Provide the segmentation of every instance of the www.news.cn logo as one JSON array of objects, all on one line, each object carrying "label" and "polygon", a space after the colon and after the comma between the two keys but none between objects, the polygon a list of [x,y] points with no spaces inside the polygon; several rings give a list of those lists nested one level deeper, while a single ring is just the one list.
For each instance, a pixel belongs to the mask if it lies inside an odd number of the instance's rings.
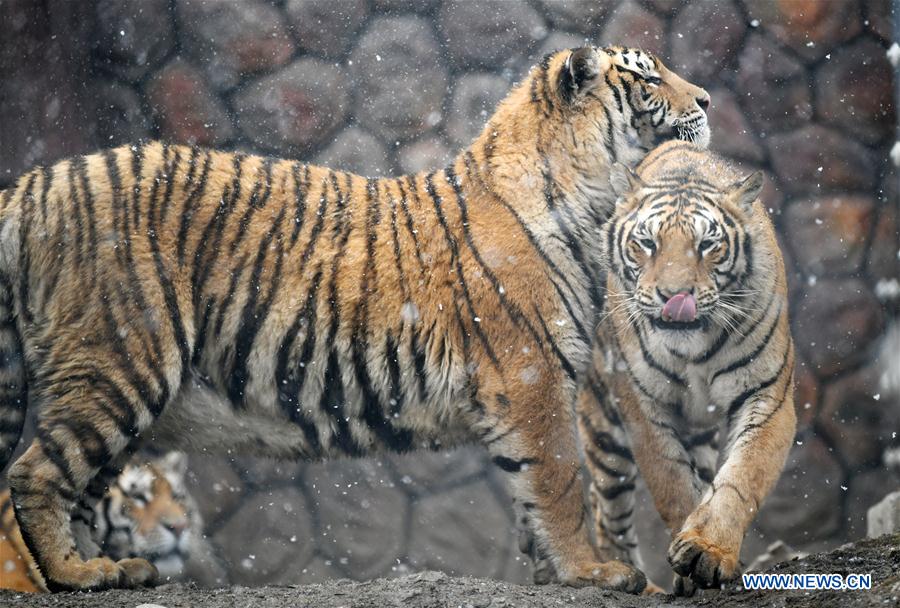
[{"label": "www.news.cn logo", "polygon": [[843,575],[834,573],[830,574],[766,574],[753,573],[742,575],[743,587],[748,590],[871,590],[871,574],[851,574]]}]

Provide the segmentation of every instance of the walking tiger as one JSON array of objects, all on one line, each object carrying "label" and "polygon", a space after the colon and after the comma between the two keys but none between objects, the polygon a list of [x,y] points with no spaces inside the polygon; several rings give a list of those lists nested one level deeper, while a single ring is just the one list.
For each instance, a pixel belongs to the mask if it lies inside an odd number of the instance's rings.
[{"label": "walking tiger", "polygon": [[513,490],[563,583],[593,584],[635,592],[644,588],[644,575],[621,561],[599,561],[589,540],[573,408],[579,378],[588,365],[594,323],[602,308],[600,226],[614,207],[608,174],[615,161],[632,166],[660,141],[675,138],[706,144],[708,93],[673,74],[653,55],[634,49],[587,47],[548,54],[502,102],[479,137],[443,170],[394,178],[367,178],[293,161],[155,142],[113,149],[33,169],[0,194],[0,465],[5,466],[22,430],[26,401],[40,410],[36,438],[7,474],[21,532],[51,590],[130,587],[154,582],[156,571],[145,559],[80,558],[73,543],[68,514],[87,487],[108,481],[137,442],[163,449],[225,450],[290,459],[317,459],[481,442],[512,479]]}]

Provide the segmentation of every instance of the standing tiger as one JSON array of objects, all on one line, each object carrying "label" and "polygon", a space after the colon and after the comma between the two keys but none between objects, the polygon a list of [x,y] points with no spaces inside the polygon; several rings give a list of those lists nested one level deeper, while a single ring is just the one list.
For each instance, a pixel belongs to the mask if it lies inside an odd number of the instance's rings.
[{"label": "standing tiger", "polygon": [[[598,547],[603,557],[640,565],[632,519],[636,476],[639,470],[673,539],[667,556],[676,574],[676,593],[691,593],[695,587],[714,587],[737,577],[740,547],[746,530],[782,470],[796,428],[793,401],[793,345],[789,329],[785,269],[771,223],[758,197],[764,181],[760,172],[744,178],[721,159],[688,143],[669,141],[650,153],[634,173],[617,165],[611,179],[619,202],[602,238],[603,259],[608,263],[607,285],[608,311],[598,326],[592,365],[577,401],[578,422],[587,457]],[[724,449],[718,451],[720,429],[724,435]]]},{"label": "standing tiger", "polygon": [[40,408],[36,439],[9,470],[9,482],[24,539],[52,590],[134,586],[153,582],[156,570],[143,559],[79,558],[70,534],[69,513],[87,486],[113,469],[137,438],[157,447],[238,452],[290,459],[315,459],[481,442],[511,479],[515,496],[529,512],[536,536],[565,584],[593,584],[637,592],[646,584],[642,573],[618,561],[600,562],[590,542],[576,437],[574,403],[579,376],[588,366],[592,328],[600,309],[598,229],[612,207],[608,170],[616,160],[633,166],[659,141],[678,137],[706,144],[708,94],[668,71],[656,57],[634,49],[586,47],[549,54],[502,102],[481,135],[444,170],[396,178],[366,178],[291,161],[157,143],[115,149],[30,171],[0,196],[0,466],[4,465],[20,433],[26,399]]},{"label": "standing tiger", "polygon": [[[185,490],[185,457],[178,452],[169,452],[163,456],[141,464],[132,463],[126,466],[106,493],[90,510],[76,511],[74,519],[79,528],[75,534],[80,555],[95,555],[100,551],[113,558],[120,559],[131,556],[140,556],[152,561],[165,581],[182,576],[190,553],[199,543],[202,532],[202,521],[191,496]],[[14,517],[9,491],[4,491],[0,498],[0,588],[27,592],[46,591],[45,584],[23,541]]]}]

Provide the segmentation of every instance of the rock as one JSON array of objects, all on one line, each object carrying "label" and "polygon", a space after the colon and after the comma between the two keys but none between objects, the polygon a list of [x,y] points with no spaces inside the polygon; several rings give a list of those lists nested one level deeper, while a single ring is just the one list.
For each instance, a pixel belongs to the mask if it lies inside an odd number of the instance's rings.
[{"label": "rock", "polygon": [[415,503],[413,509],[412,536],[417,542],[409,548],[409,559],[414,568],[439,570],[455,576],[461,575],[498,576],[505,565],[505,555],[512,545],[514,533],[513,525],[508,513],[509,506],[500,504],[489,486],[483,480],[450,489],[444,492],[430,494]]},{"label": "rock", "polygon": [[133,88],[127,85],[111,81],[97,83],[93,88],[95,104],[94,114],[97,146],[112,147],[127,143],[149,139],[152,131],[151,121],[144,115],[140,98]]},{"label": "rock", "polygon": [[331,58],[335,58],[343,55],[354,38],[354,34],[366,19],[368,12],[366,0],[288,0],[284,9],[301,49]]},{"label": "rock", "polygon": [[872,507],[868,512],[868,526],[867,537],[874,538],[886,534],[892,534],[900,531],[900,490],[887,495],[882,501]]},{"label": "rock", "polygon": [[349,103],[347,89],[348,77],[342,69],[328,62],[311,58],[298,60],[275,73],[248,84],[233,97],[237,125],[248,139],[261,146],[287,153],[293,151],[299,156],[318,144],[345,119]]},{"label": "rock", "polygon": [[523,0],[486,0],[482,2],[473,2],[466,0],[447,0],[442,5],[438,15],[438,23],[451,60],[457,68],[484,66],[493,70],[513,64],[526,53],[532,45],[546,36],[547,27],[539,13]]},{"label": "rock", "polygon": [[[878,193],[879,213],[877,226],[873,235],[867,262],[867,272],[874,281],[897,282],[900,286],[900,181],[897,176],[897,172],[886,166]],[[900,292],[894,297],[900,303]]]},{"label": "rock", "polygon": [[616,45],[641,48],[661,56],[665,56],[665,28],[663,22],[655,15],[642,7],[633,0],[627,0],[618,6],[605,25],[599,38],[600,45]]},{"label": "rock", "polygon": [[128,80],[138,80],[162,62],[175,47],[175,38],[169,6],[169,0],[101,0],[96,3],[96,36],[94,43],[98,61],[106,68]]},{"label": "rock", "polygon": [[437,452],[419,452],[413,455],[397,455],[388,457],[393,464],[401,484],[407,487],[409,491],[417,495],[437,492],[446,487],[458,485],[464,480],[482,476],[488,468],[493,466],[488,460],[486,450],[474,448]]},{"label": "rock", "polygon": [[782,539],[792,545],[802,545],[827,538],[838,530],[841,524],[841,509],[836,507],[843,501],[843,492],[840,487],[845,475],[837,460],[821,440],[815,436],[799,436],[789,456],[783,472],[771,494],[766,500],[756,521],[756,526],[772,538]]},{"label": "rock", "polygon": [[498,104],[506,95],[510,87],[509,83],[501,77],[487,73],[470,73],[461,77],[454,86],[450,107],[445,123],[445,131],[452,144],[458,148],[464,148],[470,145],[475,137],[480,134]]},{"label": "rock", "polygon": [[882,331],[883,323],[881,307],[870,289],[861,280],[852,278],[844,280],[810,280],[800,296],[792,305],[791,314],[795,343],[818,377],[823,378],[844,370],[850,370],[865,358],[866,350]]},{"label": "rock", "polygon": [[593,41],[582,34],[578,34],[569,32],[553,31],[548,35],[537,49],[530,55],[529,62],[530,65],[536,65],[546,55],[553,52],[565,49],[577,48],[592,45]]},{"label": "rock", "polygon": [[785,210],[781,228],[785,233],[790,235],[797,261],[805,272],[815,275],[852,273],[858,271],[863,261],[869,236],[875,222],[875,203],[870,197],[861,195],[844,195],[794,201]]},{"label": "rock", "polygon": [[594,0],[540,0],[544,14],[556,29],[574,30],[586,35],[594,35],[602,22],[610,15],[612,6],[608,3],[598,2]]},{"label": "rock", "polygon": [[378,12],[406,12],[413,11],[423,13],[429,13],[441,0],[418,0],[415,2],[409,2],[409,0],[373,0],[375,10]]},{"label": "rock", "polygon": [[408,544],[406,522],[411,521],[410,502],[402,486],[395,485],[391,469],[376,461],[369,460],[326,464],[308,468],[302,483],[313,499],[317,515],[318,531],[322,539],[318,546],[322,552],[350,576],[364,580],[389,574],[393,565],[397,564]]},{"label": "rock", "polygon": [[859,17],[859,8],[857,0],[831,0],[827,2],[816,0],[795,0],[776,2],[765,0],[744,0],[749,18],[758,21],[761,27],[772,33],[775,38],[809,61],[813,61],[824,56],[835,47],[859,34],[862,28]]},{"label": "rock", "polygon": [[441,119],[441,108],[447,86],[446,72],[441,64],[440,53],[430,24],[421,17],[403,16],[399,17],[381,17],[373,20],[359,41],[351,56],[356,101],[355,112],[359,124],[389,144],[414,137],[437,125]]},{"label": "rock", "polygon": [[315,163],[334,169],[350,172],[365,176],[385,176],[391,174],[391,165],[387,151],[381,143],[373,136],[358,127],[349,127],[336,136],[333,142],[315,157]]},{"label": "rock", "polygon": [[864,0],[867,27],[884,41],[889,41],[893,36],[891,15],[892,13],[892,0]]},{"label": "rock", "polygon": [[809,125],[788,133],[769,136],[767,140],[772,166],[780,178],[787,192],[809,194],[821,191],[873,191],[877,184],[876,167],[871,154],[864,146],[838,132],[818,125]]},{"label": "rock", "polygon": [[201,72],[189,63],[179,58],[172,61],[161,70],[152,76],[146,86],[146,93],[161,135],[165,139],[172,142],[210,146],[222,145],[232,137],[234,133],[228,114],[218,98],[209,89]]},{"label": "rock", "polygon": [[667,16],[673,14],[684,4],[685,0],[644,0],[644,3],[651,7],[656,11]]},{"label": "rock", "polygon": [[[876,365],[868,365],[850,374],[843,375],[826,385],[818,421],[838,450],[843,461],[855,472],[879,465],[884,449],[888,446],[892,433],[896,428],[888,424],[888,409],[880,399],[879,377],[882,369]],[[865,345],[857,345],[861,356],[866,354]],[[851,337],[848,342],[853,342]]]},{"label": "rock", "polygon": [[736,85],[751,120],[760,126],[763,131],[781,131],[807,122],[812,116],[811,95],[806,72],[802,64],[793,58],[772,41],[756,33],[751,33],[748,38],[738,59],[738,70]]},{"label": "rock", "polygon": [[233,583],[251,585],[279,581],[299,570],[311,559],[315,546],[311,516],[305,500],[299,489],[292,487],[282,487],[269,492],[259,492],[244,502],[215,535],[214,540],[223,548],[222,557],[227,561]]},{"label": "rock", "polygon": [[677,13],[672,23],[670,35],[671,53],[668,60],[671,69],[687,80],[697,84],[706,84],[719,74],[720,70],[731,63],[745,34],[746,28],[742,15],[732,0],[726,0],[717,2],[693,2]]},{"label": "rock", "polygon": [[765,154],[742,110],[735,95],[726,89],[722,88],[716,88],[709,92],[712,100],[708,113],[709,124],[713,135],[710,145],[713,150],[727,156],[743,159],[756,163],[762,163],[765,158]]},{"label": "rock", "polygon": [[192,454],[190,458],[190,464],[186,482],[187,491],[195,498],[200,510],[201,514],[207,525],[220,519],[222,515],[233,510],[244,497],[244,484],[224,458]]},{"label": "rock", "polygon": [[852,44],[842,46],[832,51],[830,60],[823,62],[816,72],[816,86],[817,114],[823,122],[848,131],[868,143],[877,143],[892,133],[896,118],[893,102],[893,71],[881,45],[873,40],[862,39]]},{"label": "rock", "polygon": [[839,540],[847,542],[866,537],[868,524],[868,512],[877,503],[885,497],[885,493],[891,488],[897,487],[896,479],[884,468],[879,466],[874,468],[854,470],[849,477],[849,488],[846,494],[845,507],[846,521]]},{"label": "rock", "polygon": [[438,169],[447,166],[453,158],[453,153],[440,137],[431,135],[405,145],[398,151],[398,160],[402,173],[411,174]]},{"label": "rock", "polygon": [[281,18],[281,14],[274,6],[261,0],[250,0],[238,3],[231,0],[177,0],[177,14],[184,33],[183,43],[189,55],[204,69],[211,84],[218,89],[228,89],[235,86],[245,75],[271,70],[288,62],[294,52],[294,45]]},{"label": "rock", "polygon": [[766,571],[773,567],[775,564],[805,557],[807,553],[799,552],[780,540],[779,540],[772,543],[767,547],[766,552],[759,555],[744,569],[744,572],[761,572]]}]

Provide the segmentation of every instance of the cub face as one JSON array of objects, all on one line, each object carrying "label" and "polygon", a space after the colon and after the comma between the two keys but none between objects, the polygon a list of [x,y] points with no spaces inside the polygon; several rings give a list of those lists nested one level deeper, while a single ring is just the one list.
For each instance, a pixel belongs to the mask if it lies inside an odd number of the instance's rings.
[{"label": "cub face", "polygon": [[184,487],[184,477],[186,470],[185,457],[179,453],[172,452],[147,464],[127,466],[120,475],[115,485],[111,487],[107,498],[110,530],[106,535],[107,540],[104,549],[110,556],[120,559],[139,554],[153,562],[163,578],[181,576],[188,555],[195,523],[192,519],[191,509]]},{"label": "cub face", "polygon": [[691,175],[681,176],[682,184],[674,185],[672,178],[646,184],[628,169],[618,165],[614,169],[611,181],[620,201],[613,218],[612,242],[607,239],[612,271],[630,305],[631,315],[644,315],[657,330],[681,331],[705,328],[712,323],[727,326],[734,306],[729,297],[738,293],[751,251],[745,230],[746,218],[763,187],[763,174],[756,172],[725,189],[712,188],[707,184],[695,184]]}]

